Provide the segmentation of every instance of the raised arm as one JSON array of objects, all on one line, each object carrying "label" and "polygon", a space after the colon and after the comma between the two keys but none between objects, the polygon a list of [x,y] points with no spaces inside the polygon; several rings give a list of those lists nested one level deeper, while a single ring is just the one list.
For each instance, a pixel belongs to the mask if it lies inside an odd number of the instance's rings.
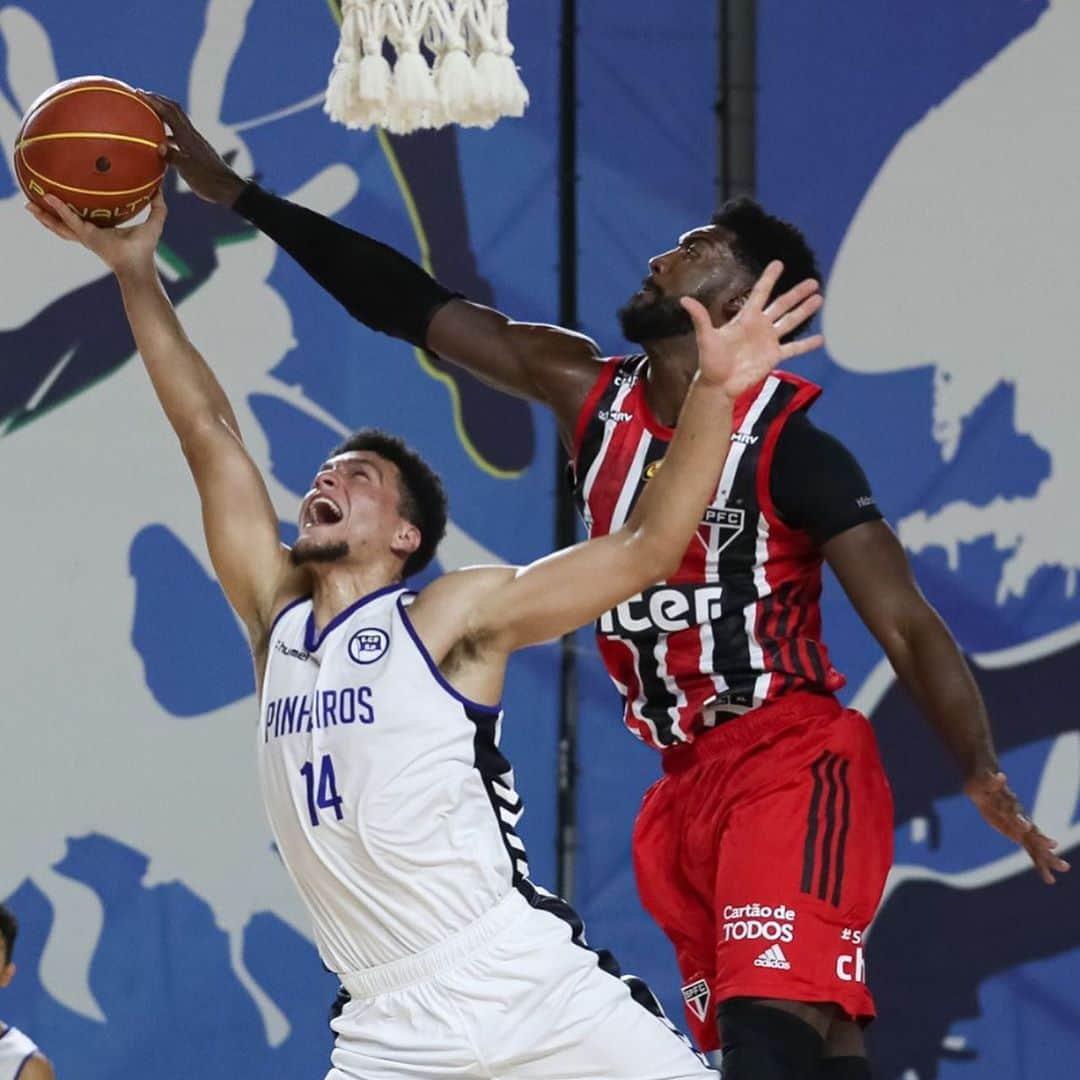
[{"label": "raised arm", "polygon": [[810,318],[821,305],[817,282],[806,281],[765,307],[783,266],[773,262],[763,273],[739,315],[720,329],[712,326],[706,309],[690,298],[682,302],[694,319],[699,351],[699,371],[683,405],[674,437],[659,469],[621,527],[606,535],[547,557],[524,568],[485,568],[448,575],[424,591],[415,603],[415,619],[423,623],[422,636],[443,656],[453,647],[452,633],[473,644],[472,652],[506,654],[527,645],[553,638],[591,621],[625,599],[675,572],[715,493],[730,441],[732,404],[739,395],[765,378],[778,362],[817,347],[822,339],[816,336],[781,345],[781,338]]},{"label": "raised arm", "polygon": [[907,688],[959,767],[966,792],[990,825],[1026,849],[1044,881],[1052,885],[1055,873],[1067,872],[1070,865],[1053,852],[1057,842],[1045,836],[1028,817],[999,767],[986,709],[975,680],[950,631],[920,591],[898,538],[882,520],[858,524],[827,541],[821,549],[857,612],[883,648],[900,681]]},{"label": "raised arm", "polygon": [[555,412],[565,439],[570,437],[580,408],[597,375],[595,344],[585,336],[553,326],[519,323],[499,312],[458,297],[400,252],[319,214],[271,194],[238,176],[203,138],[177,103],[152,93],[142,95],[168,125],[171,133],[167,157],[197,194],[209,201],[232,207],[286,251],[357,320],[374,329],[432,351],[500,390],[548,405]]},{"label": "raised arm", "polygon": [[56,217],[36,207],[28,207],[41,224],[65,240],[79,242],[100,257],[116,275],[136,345],[162,407],[179,440],[201,496],[204,527],[212,562],[228,599],[247,626],[256,646],[272,617],[278,595],[288,585],[293,573],[278,535],[278,523],[262,478],[243,445],[233,410],[212,371],[188,339],[163,288],[154,263],[154,254],[167,212],[159,192],[146,223],[127,229],[101,229],[82,220],[58,199],[48,197]]}]

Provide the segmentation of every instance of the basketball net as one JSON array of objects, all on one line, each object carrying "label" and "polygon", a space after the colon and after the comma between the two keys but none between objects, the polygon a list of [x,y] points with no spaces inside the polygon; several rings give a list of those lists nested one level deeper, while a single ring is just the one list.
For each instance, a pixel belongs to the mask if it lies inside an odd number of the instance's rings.
[{"label": "basketball net", "polygon": [[[501,116],[521,117],[530,98],[512,59],[514,50],[508,36],[508,0],[342,0],[341,40],[335,55],[324,108],[332,119],[356,130],[379,126],[398,134],[453,124],[490,128]],[[392,68],[384,54],[384,41],[392,45],[396,58]],[[434,58],[430,65],[425,52]]]}]

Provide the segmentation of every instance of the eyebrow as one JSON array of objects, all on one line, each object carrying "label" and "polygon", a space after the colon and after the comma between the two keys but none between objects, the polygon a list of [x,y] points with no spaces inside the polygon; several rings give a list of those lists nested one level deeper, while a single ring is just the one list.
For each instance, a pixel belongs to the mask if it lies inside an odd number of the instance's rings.
[{"label": "eyebrow", "polygon": [[680,246],[693,242],[700,241],[715,245],[721,242],[720,238],[711,232],[701,229],[682,235],[679,239]]},{"label": "eyebrow", "polygon": [[[381,481],[384,477],[383,471],[379,464],[378,457],[374,455],[370,457],[350,457],[341,459],[343,464],[362,465],[366,465],[372,468]],[[320,472],[335,467],[334,462],[340,459],[332,459],[323,463],[319,470]]]}]

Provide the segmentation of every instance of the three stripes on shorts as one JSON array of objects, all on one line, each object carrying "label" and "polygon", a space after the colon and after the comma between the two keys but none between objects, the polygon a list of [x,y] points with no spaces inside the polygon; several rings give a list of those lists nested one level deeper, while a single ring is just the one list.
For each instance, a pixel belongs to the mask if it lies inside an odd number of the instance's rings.
[{"label": "three stripes on shorts", "polygon": [[801,884],[801,892],[826,900],[834,906],[839,906],[844,873],[845,850],[850,820],[851,797],[847,778],[850,761],[830,751],[823,751],[810,767],[813,779],[813,786],[808,810]]}]

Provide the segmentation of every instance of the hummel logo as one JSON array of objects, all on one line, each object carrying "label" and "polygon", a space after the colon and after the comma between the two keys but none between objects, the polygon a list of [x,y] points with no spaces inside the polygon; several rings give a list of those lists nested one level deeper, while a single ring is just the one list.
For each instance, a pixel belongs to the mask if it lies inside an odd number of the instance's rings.
[{"label": "hummel logo", "polygon": [[784,953],[778,944],[774,944],[757,957],[754,962],[754,966],[786,970],[790,970],[791,966]]},{"label": "hummel logo", "polygon": [[288,647],[279,639],[276,644],[276,650],[282,654],[301,661],[307,661],[311,655],[307,652]]}]

